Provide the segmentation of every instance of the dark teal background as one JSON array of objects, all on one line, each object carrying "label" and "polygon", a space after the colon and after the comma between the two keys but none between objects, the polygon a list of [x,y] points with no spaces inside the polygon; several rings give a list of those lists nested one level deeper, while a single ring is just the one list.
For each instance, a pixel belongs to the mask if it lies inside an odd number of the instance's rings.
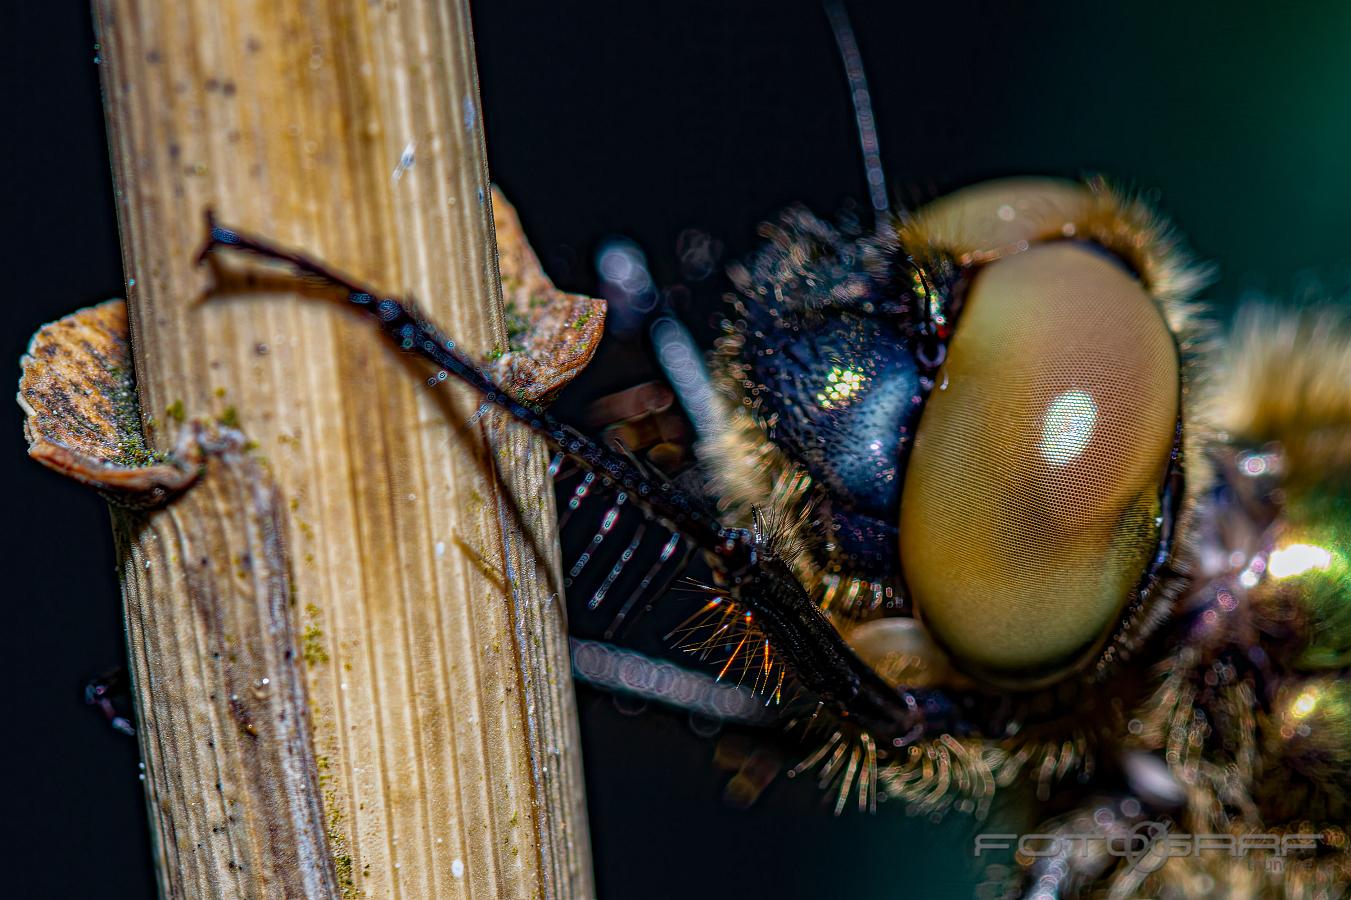
[{"label": "dark teal background", "polygon": [[[1345,4],[1005,4],[853,2],[850,8],[871,85],[892,194],[914,201],[995,174],[1098,172],[1149,192],[1223,275],[1211,296],[1226,303],[1251,286],[1283,292],[1315,273],[1343,288],[1351,227],[1351,10]],[[534,4],[498,0],[476,7],[489,144],[495,176],[521,201],[527,222],[545,245],[564,245],[581,256],[606,232],[636,235],[660,268],[679,230],[692,224],[720,234],[734,251],[749,246],[753,225],[789,201],[830,214],[848,197],[863,198],[863,180],[844,77],[819,4],[802,3],[561,4],[543,11]]]},{"label": "dark teal background", "polygon": [[[1006,174],[1099,172],[1149,192],[1222,275],[1209,295],[1223,311],[1246,292],[1343,296],[1351,276],[1351,7],[1341,4],[1092,5],[850,3],[872,88],[893,195],[918,201],[976,179]],[[753,247],[755,225],[792,201],[832,215],[864,192],[845,79],[821,8],[813,2],[648,2],[556,3],[480,0],[474,4],[490,161],[555,279],[575,290],[595,289],[592,253],[607,235],[633,236],[646,250],[659,283],[677,281],[675,238],[686,227],[701,227],[739,256]],[[123,655],[110,541],[101,502],[25,460],[16,407],[3,419],[8,585],[3,659],[8,813],[3,820],[11,894],[28,897],[146,897],[153,890],[134,748],[80,705],[80,686]],[[810,784],[779,781],[750,813],[724,808],[710,742],[668,714],[622,715],[609,697],[585,690],[580,694],[598,881],[605,898],[969,897],[978,878],[969,860],[973,823],[954,816],[937,825],[896,815],[830,817]],[[6,4],[0,15],[6,134],[3,142],[5,285],[3,356],[15,362],[37,324],[122,290],[91,30],[81,3]],[[602,364],[583,388],[593,391],[633,375]]]}]

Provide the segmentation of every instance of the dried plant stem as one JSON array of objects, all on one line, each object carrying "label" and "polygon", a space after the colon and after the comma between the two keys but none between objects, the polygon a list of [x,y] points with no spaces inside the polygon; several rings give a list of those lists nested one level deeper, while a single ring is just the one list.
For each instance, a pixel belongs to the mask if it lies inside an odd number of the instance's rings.
[{"label": "dried plant stem", "polygon": [[[129,310],[142,420],[151,450],[170,451],[182,421],[212,419],[241,430],[251,443],[210,454],[205,479],[165,511],[119,517],[128,625],[162,885],[167,896],[582,897],[593,893],[553,527],[553,503],[539,442],[492,417],[472,418],[477,402],[448,383],[428,389],[422,372],[344,309],[295,296],[279,278],[242,295],[202,301],[213,279],[195,260],[205,211],[330,260],[361,280],[416,300],[461,345],[486,355],[505,341],[468,14],[464,0],[239,0],[96,0],[105,97],[129,290]],[[290,710],[300,721],[274,724]]]}]

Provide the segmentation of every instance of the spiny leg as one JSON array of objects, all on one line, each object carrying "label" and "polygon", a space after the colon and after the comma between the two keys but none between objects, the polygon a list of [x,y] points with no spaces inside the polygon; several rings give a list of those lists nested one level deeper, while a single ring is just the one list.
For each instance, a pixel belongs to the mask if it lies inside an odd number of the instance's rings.
[{"label": "spiny leg", "polygon": [[291,265],[301,273],[346,290],[348,301],[376,317],[381,329],[405,351],[414,352],[453,375],[480,393],[486,402],[501,409],[546,438],[553,445],[590,470],[619,486],[658,516],[678,528],[697,543],[715,553],[735,571],[749,562],[749,549],[738,530],[723,528],[702,500],[664,485],[657,487],[621,455],[546,412],[522,402],[487,377],[459,348],[405,303],[390,297],[380,298],[377,292],[321,262],[263,239],[221,226],[208,214],[209,237],[201,258],[220,248],[233,248]]},{"label": "spiny leg", "polygon": [[936,723],[926,723],[924,708],[931,705],[925,695],[893,689],[856,656],[759,530],[723,528],[703,499],[664,483],[656,483],[622,455],[543,410],[523,402],[485,375],[478,366],[406,303],[379,293],[321,262],[258,237],[222,226],[208,213],[209,236],[200,258],[222,248],[232,248],[290,265],[300,273],[345,290],[348,301],[375,317],[381,329],[405,351],[416,353],[479,392],[487,405],[496,406],[544,437],[554,447],[612,484],[701,549],[714,555],[728,579],[737,602],[753,614],[766,634],[770,635],[804,688],[820,697],[844,719],[897,746],[928,733]]}]

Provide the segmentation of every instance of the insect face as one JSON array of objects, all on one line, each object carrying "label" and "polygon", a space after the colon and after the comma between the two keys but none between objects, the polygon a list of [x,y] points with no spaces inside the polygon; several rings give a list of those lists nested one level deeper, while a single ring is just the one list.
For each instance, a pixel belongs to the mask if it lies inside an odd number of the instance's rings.
[{"label": "insect face", "polygon": [[[815,479],[819,526],[830,536],[817,556],[822,570],[882,587],[871,591],[918,618],[959,669],[983,683],[1020,689],[1048,684],[1090,665],[1114,635],[1133,640],[1125,611],[1146,600],[1169,546],[1181,460],[1183,361],[1150,275],[1159,275],[1157,239],[1131,209],[1100,189],[1040,179],[989,183],[959,192],[900,224],[895,235],[847,244],[815,220],[793,215],[774,244],[740,280],[752,302],[739,305],[731,369],[768,440]],[[872,617],[879,603],[843,610],[849,616]]]}]

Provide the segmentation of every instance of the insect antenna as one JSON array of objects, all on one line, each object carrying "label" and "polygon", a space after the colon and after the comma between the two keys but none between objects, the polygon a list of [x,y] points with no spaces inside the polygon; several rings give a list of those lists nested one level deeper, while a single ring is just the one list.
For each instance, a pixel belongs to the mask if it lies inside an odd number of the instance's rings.
[{"label": "insect antenna", "polygon": [[881,159],[879,139],[861,54],[843,0],[827,0],[825,8],[846,72],[859,135],[870,199],[874,211],[877,231],[890,231],[890,206]]}]

